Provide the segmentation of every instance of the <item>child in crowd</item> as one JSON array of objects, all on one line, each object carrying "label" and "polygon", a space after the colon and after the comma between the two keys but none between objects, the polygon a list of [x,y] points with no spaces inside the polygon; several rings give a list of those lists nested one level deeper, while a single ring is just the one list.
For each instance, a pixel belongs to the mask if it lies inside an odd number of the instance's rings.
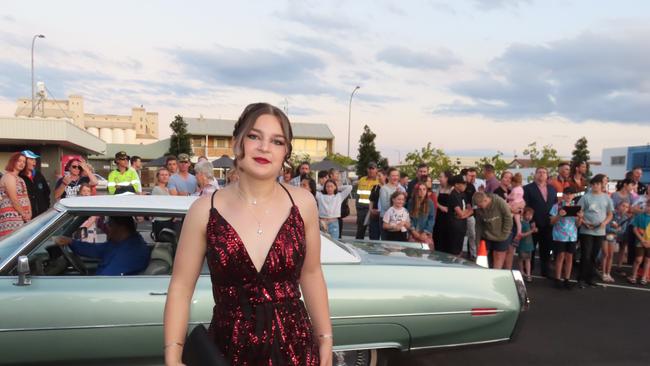
[{"label": "child in crowd", "polygon": [[299,186],[309,191],[315,198],[317,190],[317,186],[316,181],[307,174],[305,174],[300,176]]},{"label": "child in crowd", "polygon": [[644,263],[643,268],[643,273],[640,280],[640,284],[646,285],[650,268],[650,204],[646,204],[644,212],[636,215],[633,220],[632,223],[633,228],[636,239],[635,254],[635,258],[631,275],[628,279],[629,283],[636,284],[637,282],[637,274],[642,262]]},{"label": "child in crowd", "polygon": [[577,190],[571,186],[564,188],[561,200],[553,206],[550,212],[550,221],[553,226],[552,231],[552,235],[554,243],[553,250],[556,256],[555,269],[555,283],[557,288],[562,288],[571,289],[572,287],[570,280],[571,276],[573,261],[573,257],[576,251],[578,236],[578,228],[581,223],[580,220],[581,212],[574,216],[568,216],[564,207],[571,206]]},{"label": "child in crowd", "polygon": [[338,218],[341,217],[341,206],[345,199],[352,192],[352,186],[348,185],[343,185],[339,191],[336,181],[328,178],[322,186],[322,191],[316,191],[316,198],[318,206],[320,220],[322,229],[330,234],[334,238],[339,238],[339,234],[340,230]]},{"label": "child in crowd", "polygon": [[531,269],[531,257],[534,250],[534,245],[532,235],[537,232],[534,222],[532,222],[534,214],[534,209],[531,207],[525,207],[523,211],[523,220],[520,220],[521,230],[520,239],[518,245],[518,253],[520,270],[524,275],[527,282],[532,282]]},{"label": "child in crowd", "polygon": [[406,193],[397,189],[390,197],[391,204],[392,206],[384,213],[383,220],[383,228],[386,232],[386,240],[397,241],[407,241],[407,234],[408,230],[411,226],[409,211],[404,207],[406,200]]},{"label": "child in crowd", "polygon": [[511,183],[513,188],[507,198],[507,202],[511,208],[513,213],[513,217],[515,222],[516,232],[513,242],[517,243],[520,239],[522,234],[521,215],[525,206],[524,195],[524,191],[522,185],[523,178],[520,173],[516,173],[512,178]]},{"label": "child in crowd", "polygon": [[[96,223],[99,216],[90,216],[80,227],[78,233],[77,238],[86,242],[93,243],[97,241],[97,230]],[[80,196],[92,196],[92,188],[89,184],[83,183],[80,188],[78,194]]]},{"label": "child in crowd", "polygon": [[620,201],[618,205],[615,209],[613,220],[607,225],[606,232],[606,239],[602,247],[602,280],[605,282],[615,282],[611,274],[614,252],[616,252],[616,248],[618,245],[619,260],[622,260],[627,244],[627,227],[631,220],[629,214],[630,204],[626,201]]}]

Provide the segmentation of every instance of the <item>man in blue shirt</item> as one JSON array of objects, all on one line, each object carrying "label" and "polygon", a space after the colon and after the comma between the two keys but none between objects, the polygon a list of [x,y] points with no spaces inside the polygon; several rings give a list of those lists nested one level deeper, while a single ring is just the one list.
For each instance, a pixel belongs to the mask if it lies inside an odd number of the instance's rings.
[{"label": "man in blue shirt", "polygon": [[170,177],[168,187],[170,195],[177,196],[188,196],[197,192],[198,184],[195,176],[188,172],[191,164],[189,155],[183,153],[178,155],[178,172]]},{"label": "man in blue shirt", "polygon": [[62,246],[69,245],[70,249],[76,254],[85,257],[101,259],[95,274],[99,276],[109,276],[130,275],[135,274],[143,270],[147,267],[150,257],[150,251],[141,235],[136,231],[136,224],[133,218],[129,216],[123,217],[115,216],[117,217],[111,217],[108,223],[108,241],[103,243],[88,243],[61,236],[55,238],[55,244]]}]

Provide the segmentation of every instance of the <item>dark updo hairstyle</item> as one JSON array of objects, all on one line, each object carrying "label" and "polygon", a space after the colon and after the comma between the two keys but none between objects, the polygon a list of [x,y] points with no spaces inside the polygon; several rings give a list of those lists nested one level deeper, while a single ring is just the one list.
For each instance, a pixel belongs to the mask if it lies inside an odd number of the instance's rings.
[{"label": "dark updo hairstyle", "polygon": [[287,149],[287,153],[284,158],[284,163],[290,165],[289,159],[292,152],[292,143],[293,135],[290,121],[284,112],[278,108],[267,103],[252,103],[246,107],[235,124],[233,134],[233,151],[235,156],[234,165],[238,168],[238,160],[244,157],[244,138],[253,128],[258,118],[263,115],[271,115],[276,117],[280,123],[284,136]]},{"label": "dark updo hairstyle", "polygon": [[620,191],[622,189],[627,185],[634,183],[635,183],[633,179],[629,178],[625,178],[625,179],[618,181],[616,185],[616,191]]}]

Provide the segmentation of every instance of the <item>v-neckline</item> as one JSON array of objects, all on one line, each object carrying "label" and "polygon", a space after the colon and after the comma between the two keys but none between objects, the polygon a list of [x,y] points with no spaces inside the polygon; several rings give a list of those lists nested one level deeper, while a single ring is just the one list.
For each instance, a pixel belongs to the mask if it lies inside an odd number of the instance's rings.
[{"label": "v-neckline", "polygon": [[282,223],[268,249],[265,256],[260,269],[258,270],[243,240],[235,227],[215,208],[214,209],[219,217],[223,220],[234,233],[238,242],[242,248],[246,258],[254,271],[256,275],[260,275],[265,268],[269,258],[270,253],[276,245],[280,233],[289,220],[294,214],[295,204],[291,206],[288,216]]}]

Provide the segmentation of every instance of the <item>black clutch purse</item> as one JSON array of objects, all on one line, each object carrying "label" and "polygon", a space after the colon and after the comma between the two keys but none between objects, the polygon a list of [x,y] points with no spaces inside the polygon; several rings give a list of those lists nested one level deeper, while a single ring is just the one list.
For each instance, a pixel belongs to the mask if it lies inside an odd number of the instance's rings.
[{"label": "black clutch purse", "polygon": [[210,337],[205,327],[201,324],[200,324],[194,328],[187,338],[183,348],[182,359],[183,363],[188,366],[230,366],[229,362]]}]

